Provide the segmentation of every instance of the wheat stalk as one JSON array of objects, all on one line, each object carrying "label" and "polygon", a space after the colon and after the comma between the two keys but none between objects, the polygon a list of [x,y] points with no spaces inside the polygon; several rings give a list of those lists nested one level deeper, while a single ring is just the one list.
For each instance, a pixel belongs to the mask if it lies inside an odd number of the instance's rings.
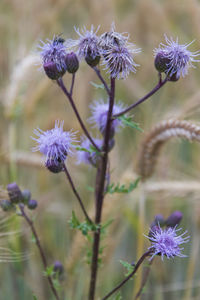
[{"label": "wheat stalk", "polygon": [[167,141],[173,137],[177,138],[177,137],[186,139],[190,141],[200,141],[200,126],[197,125],[188,121],[182,120],[177,120],[172,119],[165,121],[163,121],[155,126],[147,135],[144,141],[143,141],[138,162],[138,172],[143,179],[151,176],[154,170],[159,153],[162,145],[164,145]]}]

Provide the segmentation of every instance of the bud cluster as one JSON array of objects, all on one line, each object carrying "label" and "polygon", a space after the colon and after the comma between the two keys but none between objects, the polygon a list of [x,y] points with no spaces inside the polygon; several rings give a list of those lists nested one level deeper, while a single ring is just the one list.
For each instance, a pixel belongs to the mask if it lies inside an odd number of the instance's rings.
[{"label": "bud cluster", "polygon": [[14,182],[7,185],[7,192],[8,196],[7,199],[4,199],[0,200],[0,205],[3,211],[15,211],[16,209],[16,205],[20,205],[19,204],[27,206],[28,208],[33,210],[34,209],[38,206],[37,201],[31,198],[31,194],[29,190],[25,189],[26,190],[21,191],[18,185]]}]

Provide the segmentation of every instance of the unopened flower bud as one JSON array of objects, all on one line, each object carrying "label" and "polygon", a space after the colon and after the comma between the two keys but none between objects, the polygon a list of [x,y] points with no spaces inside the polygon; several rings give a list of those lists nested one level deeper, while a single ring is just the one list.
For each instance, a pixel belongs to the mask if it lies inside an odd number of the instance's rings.
[{"label": "unopened flower bud", "polygon": [[74,52],[70,52],[72,53],[67,54],[65,58],[65,62],[67,69],[68,72],[73,74],[74,73],[78,70],[79,66],[79,61],[76,54]]},{"label": "unopened flower bud", "polygon": [[50,79],[55,80],[59,79],[61,77],[65,74],[66,70],[64,68],[60,71],[59,71],[55,62],[51,61],[49,62],[47,62],[43,64],[43,67],[46,74]]},{"label": "unopened flower bud", "polygon": [[59,275],[63,274],[64,270],[64,268],[61,262],[59,261],[55,261],[54,264],[54,268],[53,269],[55,273],[59,273],[57,274]]},{"label": "unopened flower bud", "polygon": [[170,227],[174,227],[180,223],[183,216],[183,215],[180,211],[176,211],[174,212],[169,216],[165,222],[166,226]]},{"label": "unopened flower bud", "polygon": [[161,227],[165,225],[165,221],[163,215],[159,214],[154,217],[154,221],[151,223],[150,228],[154,227],[155,226],[160,226]]},{"label": "unopened flower bud", "polygon": [[93,58],[93,56],[91,56],[88,52],[85,58],[86,63],[90,66],[93,67],[94,67],[99,64],[100,60],[101,57],[98,55],[97,56]]},{"label": "unopened flower bud", "polygon": [[169,77],[168,81],[173,82],[175,82],[179,80],[180,78],[180,74],[176,73],[173,74],[173,75]]},{"label": "unopened flower bud", "polygon": [[169,68],[168,63],[169,65],[170,59],[162,52],[158,52],[155,58],[154,63],[155,67],[158,71],[159,72],[161,73],[167,71]]},{"label": "unopened flower bud", "polygon": [[110,152],[113,148],[115,144],[115,142],[114,138],[113,138],[109,140],[109,150]]},{"label": "unopened flower bud", "polygon": [[28,202],[31,198],[31,194],[30,190],[26,189],[22,191],[23,203],[25,204],[29,203]]},{"label": "unopened flower bud", "polygon": [[16,204],[22,201],[23,199],[23,197],[20,189],[18,185],[14,182],[15,183],[11,183],[7,185],[7,189],[9,196],[10,200],[12,204]]},{"label": "unopened flower bud", "polygon": [[0,205],[3,211],[10,211],[15,209],[15,206],[11,203],[12,202],[7,199],[4,199],[0,201]]},{"label": "unopened flower bud", "polygon": [[30,200],[29,200],[27,205],[29,209],[34,210],[37,206],[38,204],[36,200],[32,199]]}]

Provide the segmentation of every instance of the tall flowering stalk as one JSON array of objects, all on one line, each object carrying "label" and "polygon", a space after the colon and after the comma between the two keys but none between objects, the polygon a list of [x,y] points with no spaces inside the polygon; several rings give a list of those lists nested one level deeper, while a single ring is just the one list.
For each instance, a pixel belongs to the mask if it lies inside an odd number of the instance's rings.
[{"label": "tall flowering stalk", "polygon": [[[152,90],[126,108],[123,103],[116,100],[115,89],[118,79],[126,79],[131,73],[135,74],[138,66],[134,55],[142,51],[129,41],[129,35],[125,33],[117,33],[113,24],[110,30],[98,36],[99,27],[95,30],[92,25],[90,30],[85,29],[74,29],[78,35],[77,39],[66,40],[60,36],[54,36],[52,40],[39,44],[42,66],[46,74],[50,79],[55,81],[69,102],[84,134],[79,142],[74,130],[64,131],[64,122],[56,121],[54,127],[45,131],[39,128],[34,130],[35,137],[31,137],[37,144],[32,151],[39,151],[44,157],[44,164],[49,171],[57,176],[64,174],[78,202],[86,220],[82,223],[77,219],[74,212],[71,221],[72,227],[81,230],[85,236],[90,231],[93,236],[90,282],[88,296],[88,300],[94,300],[96,291],[102,222],[103,205],[106,194],[115,192],[128,193],[137,186],[137,182],[128,187],[110,184],[110,171],[109,154],[115,144],[115,134],[126,125],[138,129],[138,125],[132,121],[131,117],[127,113],[148,99],[169,81],[176,81],[187,74],[189,67],[193,67],[193,63],[199,61],[196,57],[200,56],[200,52],[191,52],[187,49],[190,44],[182,45],[172,39],[165,37],[167,45],[162,44],[154,50],[155,58],[154,62],[158,75],[158,82]],[[186,232],[179,234],[178,226],[182,217],[182,212],[174,212],[165,220],[163,216],[157,215],[150,227],[150,231],[147,237],[152,244],[133,267],[129,275],[105,296],[101,300],[107,299],[122,287],[127,281],[133,277],[146,258],[150,258],[151,264],[156,256],[163,258],[186,257],[182,253],[182,244],[189,242],[189,237],[185,236]],[[73,95],[75,83],[75,75],[79,68],[79,62],[84,59],[94,71],[103,85],[106,94],[106,99],[97,100],[90,104],[91,114],[87,121],[99,133],[94,137],[87,128],[76,106]],[[94,220],[89,216],[84,201],[78,191],[68,168],[68,161],[71,155],[76,152],[78,163],[84,163],[96,169],[96,178],[94,190]],[[33,200],[27,192],[21,192],[15,183],[8,187],[9,198],[1,202],[2,210],[7,211],[17,207],[30,227],[35,238],[45,269],[48,267],[47,259],[32,221],[26,213],[25,208],[33,209],[37,208],[37,201]],[[56,299],[60,299],[51,276],[47,274],[48,281]],[[71,75],[71,86],[67,88],[62,77],[66,74]],[[109,79],[105,79],[101,72],[101,64],[106,69]],[[60,262],[56,262],[55,269],[62,269]],[[144,285],[142,283],[137,295],[138,298]]]},{"label": "tall flowering stalk", "polygon": [[[93,225],[93,241],[90,284],[89,291],[88,300],[94,300],[97,280],[98,264],[101,230],[102,212],[106,189],[108,185],[110,176],[108,164],[109,154],[114,145],[114,138],[120,127],[125,126],[123,120],[130,120],[125,114],[148,99],[169,81],[177,81],[182,76],[186,75],[189,67],[193,66],[192,62],[199,61],[195,58],[199,55],[199,51],[195,52],[191,52],[187,49],[190,44],[186,45],[179,45],[178,40],[169,39],[165,37],[167,45],[162,44],[154,51],[155,55],[155,66],[158,72],[158,83],[149,93],[128,107],[124,107],[123,103],[115,101],[115,87],[117,79],[125,79],[131,72],[136,74],[136,68],[138,65],[135,61],[135,54],[142,51],[129,41],[129,35],[126,33],[117,33],[113,24],[110,30],[98,36],[99,26],[96,31],[93,26],[88,30],[84,27],[82,30],[74,28],[79,38],[65,41],[60,41],[54,38],[52,45],[48,43],[47,46],[43,45],[41,54],[45,71],[46,63],[52,62],[56,65],[57,71],[53,79],[57,80],[58,85],[68,99],[73,109],[82,129],[85,134],[77,151],[78,163],[82,162],[96,168],[95,201],[95,216],[94,221],[90,221],[85,208],[81,206],[86,217]],[[101,100],[93,102],[90,106],[91,112],[88,122],[101,133],[102,138],[93,138],[87,129],[76,107],[73,97],[73,89],[75,78],[75,73],[78,69],[79,64],[76,59],[84,59],[89,66],[93,68],[104,87],[107,94],[107,101]],[[157,255],[166,256],[169,258],[176,256],[182,256],[181,251],[180,244],[188,242],[188,238],[177,234],[178,230],[176,227],[168,227],[163,230],[160,226],[158,229],[152,228],[149,237],[151,245],[148,250],[141,258],[136,265],[132,273],[116,288],[102,299],[106,299],[131,278],[147,256],[153,257]],[[67,156],[70,148],[67,143],[72,141],[73,137],[72,133],[68,134],[68,139],[66,134],[56,125],[55,132],[58,131],[58,136],[63,137],[63,139],[50,137],[52,131],[45,133],[41,131],[35,131],[39,138],[35,140],[40,144],[34,149],[38,150],[47,156],[45,165],[49,168],[49,162],[56,165],[61,163],[62,167],[66,174],[73,190],[78,199],[80,198],[75,188],[70,175],[66,167],[63,163]],[[72,81],[70,90],[67,89],[62,78],[62,72],[63,68],[71,74],[70,70],[75,70],[72,76]],[[105,80],[101,73],[100,65],[104,66],[109,76],[110,84]],[[47,135],[49,138],[49,143],[51,143],[51,151],[45,144]],[[56,47],[56,58],[52,57],[54,53],[48,50]],[[67,59],[63,57],[64,50],[66,54]],[[57,64],[62,66],[61,71],[58,67]],[[162,76],[163,72],[165,76],[163,80]],[[62,48],[66,46],[65,50]]]}]

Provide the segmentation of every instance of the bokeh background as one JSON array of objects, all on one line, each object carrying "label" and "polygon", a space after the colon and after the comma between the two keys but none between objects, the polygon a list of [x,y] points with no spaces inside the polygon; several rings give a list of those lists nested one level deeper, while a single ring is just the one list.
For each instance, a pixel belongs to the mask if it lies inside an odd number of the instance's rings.
[{"label": "bokeh background", "polygon": [[[194,51],[200,49],[200,2],[196,0],[176,0],[172,1],[156,0],[46,0],[40,1],[0,0],[0,134],[1,138],[0,151],[0,184],[3,190],[9,182],[16,181],[21,188],[30,189],[33,197],[39,201],[39,207],[32,213],[43,246],[47,254],[49,266],[56,260],[60,260],[66,268],[60,289],[64,300],[78,300],[87,299],[87,294],[90,270],[86,262],[87,251],[90,246],[83,236],[70,228],[68,223],[73,209],[82,220],[82,214],[63,174],[55,175],[47,171],[42,165],[40,155],[30,151],[34,144],[30,137],[33,133],[33,129],[39,127],[44,130],[52,128],[56,119],[65,120],[65,130],[75,129],[81,133],[79,126],[67,101],[57,85],[46,77],[39,69],[37,62],[37,45],[40,39],[52,38],[54,34],[63,33],[64,38],[76,38],[73,27],[86,27],[102,25],[98,33],[107,32],[114,20],[117,32],[129,32],[131,41],[142,48],[142,53],[134,57],[139,66],[136,74],[131,74],[128,79],[117,81],[117,98],[129,105],[144,95],[157,83],[157,75],[153,62],[153,50],[164,38],[164,33],[175,38],[178,36],[181,44],[195,40],[190,49]],[[191,239],[184,252],[188,257],[171,260],[156,258],[152,266],[147,286],[140,299],[171,300],[184,299],[199,299],[200,295],[200,223],[199,144],[179,139],[174,139],[166,143],[161,154],[154,174],[129,195],[116,195],[106,197],[103,214],[104,222],[114,219],[102,241],[104,248],[102,257],[103,261],[99,273],[96,299],[99,299],[123,278],[125,271],[119,260],[131,262],[135,261],[143,249],[149,247],[149,241],[142,235],[148,233],[149,226],[156,214],[162,214],[166,217],[175,210],[181,210],[184,215],[181,227],[188,230]],[[145,134],[160,121],[172,118],[186,119],[198,124],[200,115],[200,92],[199,87],[200,65],[195,69],[189,69],[189,75],[175,83],[169,83],[149,100],[134,111],[134,119],[144,129],[144,133],[127,128],[116,135],[116,146],[111,155],[112,182],[128,183],[137,179],[136,168],[140,146]],[[39,300],[53,299],[44,276],[41,261],[29,230],[21,218],[0,212],[1,232],[0,247],[4,247],[30,255],[26,261],[2,263],[0,269],[0,300],[32,300],[35,293]],[[90,80],[99,83],[94,73],[83,61],[76,77],[74,96],[76,104],[84,120],[88,118],[90,113],[88,106],[93,99],[105,98],[105,93],[91,85]],[[68,161],[68,167],[89,211],[93,215],[94,206],[93,193],[87,188],[94,185],[95,170],[83,165],[77,165],[75,157]],[[137,277],[126,285],[121,291],[122,299],[134,299],[134,293],[139,287],[140,272]],[[20,232],[5,237],[3,233],[15,230]],[[67,85],[72,78],[66,74],[64,79]]]}]

